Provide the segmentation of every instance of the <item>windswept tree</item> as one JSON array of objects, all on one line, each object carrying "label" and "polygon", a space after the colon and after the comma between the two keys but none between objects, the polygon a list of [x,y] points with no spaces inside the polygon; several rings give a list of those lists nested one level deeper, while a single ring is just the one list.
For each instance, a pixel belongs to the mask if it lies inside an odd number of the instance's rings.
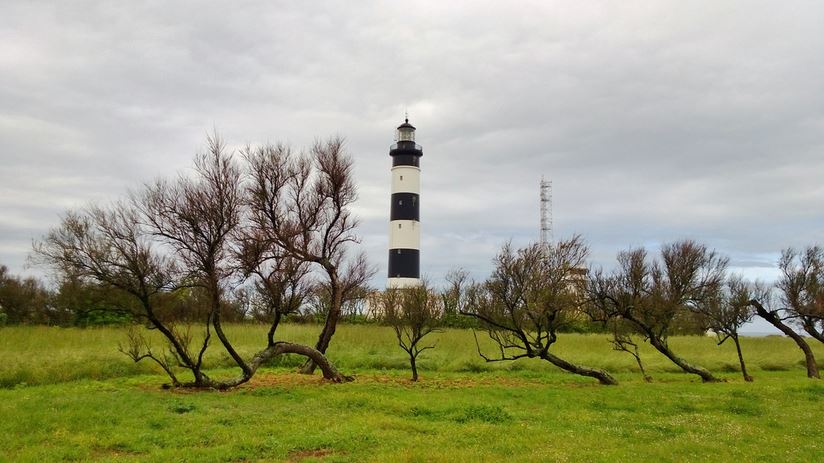
[{"label": "windswept tree", "polygon": [[802,253],[789,249],[783,251],[778,265],[783,273],[776,286],[780,294],[780,304],[772,291],[766,291],[750,300],[750,304],[758,315],[794,341],[804,354],[808,378],[820,378],[819,369],[812,350],[804,338],[793,329],[792,324],[797,323],[809,333],[818,339],[813,333],[821,333],[821,327],[816,315],[821,306],[822,291],[820,286],[822,282],[822,255],[819,247],[810,247]]},{"label": "windswept tree", "polygon": [[222,326],[222,309],[226,299],[227,281],[232,274],[231,255],[231,235],[240,224],[242,202],[240,169],[229,154],[221,139],[214,136],[209,138],[209,152],[195,157],[195,177],[181,176],[174,182],[160,180],[148,186],[144,194],[135,199],[147,232],[162,242],[181,262],[181,268],[186,270],[186,279],[189,284],[202,288],[206,294],[208,302],[205,326],[207,343],[213,331],[228,354],[247,377],[252,373],[249,366],[230,341]]},{"label": "windswept tree", "polygon": [[479,355],[488,362],[511,360],[522,358],[539,358],[572,373],[597,379],[601,384],[614,385],[618,382],[604,370],[578,365],[563,359],[551,352],[551,346],[556,342],[559,330],[566,324],[578,318],[583,295],[580,269],[584,266],[589,250],[580,237],[576,236],[551,246],[535,244],[516,250],[509,244],[504,245],[494,260],[495,269],[487,281],[470,289],[468,302],[461,313],[478,319],[497,348],[496,354],[484,354],[476,338]]},{"label": "windswept tree", "polygon": [[[358,222],[352,214],[351,208],[356,198],[356,188],[352,173],[352,160],[345,152],[342,138],[333,138],[323,142],[316,142],[308,154],[296,154],[286,145],[268,145],[255,148],[248,147],[244,152],[249,168],[250,184],[248,194],[252,220],[258,236],[269,241],[280,253],[311,264],[325,275],[323,285],[328,292],[330,301],[329,309],[315,347],[320,352],[326,352],[341,316],[342,307],[350,292],[363,285],[373,273],[363,257],[353,256],[352,244],[359,242],[355,230]],[[316,365],[310,360],[304,367],[304,372],[311,373]]]},{"label": "windswept tree", "polygon": [[268,324],[266,347],[254,355],[250,362],[252,368],[256,369],[266,362],[279,355],[287,353],[303,355],[318,365],[326,379],[335,382],[352,381],[352,377],[342,375],[324,355],[313,347],[277,339],[276,332],[281,323],[287,316],[297,313],[305,303],[311,288],[307,263],[288,256],[280,256],[266,240],[251,239],[247,235],[241,242],[236,255],[236,261],[247,280],[254,286],[250,303],[254,308],[254,315],[257,320]]},{"label": "windswept tree", "polygon": [[691,309],[716,296],[723,283],[728,261],[703,245],[686,240],[661,246],[661,260],[650,260],[643,248],[626,251],[618,255],[618,269],[609,275],[601,271],[591,271],[588,286],[589,300],[587,311],[594,319],[604,321],[620,319],[626,322],[638,332],[657,350],[686,372],[697,375],[705,382],[720,381],[703,367],[689,363],[674,352],[668,344],[668,339],[674,326],[679,318],[689,314]]},{"label": "windswept tree", "polygon": [[396,335],[399,347],[405,351],[409,358],[412,374],[411,381],[418,381],[417,358],[423,351],[434,348],[435,344],[424,344],[423,339],[438,328],[442,313],[437,296],[425,282],[418,286],[407,288],[390,288],[381,293],[373,294],[371,304],[380,315],[381,320],[392,328]]},{"label": "windswept tree", "polygon": [[740,343],[739,329],[754,318],[754,312],[749,302],[755,297],[761,300],[761,297],[755,295],[763,292],[759,285],[749,285],[739,276],[729,276],[722,289],[694,306],[693,309],[702,316],[706,324],[717,336],[719,346],[731,338],[735,345],[742,375],[745,381],[750,382],[754,379],[748,374]]},{"label": "windswept tree", "polygon": [[[157,309],[161,298],[178,287],[180,272],[174,260],[158,252],[149,235],[140,224],[140,213],[129,204],[121,202],[108,207],[90,206],[80,211],[70,211],[63,218],[60,226],[51,230],[43,239],[35,244],[35,251],[42,261],[60,270],[67,271],[79,278],[115,288],[133,297],[141,306],[134,316],[147,321],[150,326],[162,333],[169,345],[169,352],[155,352],[139,333],[131,333],[129,347],[124,350],[136,361],[147,358],[156,362],[169,376],[174,386],[207,387],[211,381],[201,367],[207,345],[205,341],[198,350],[193,350],[190,336],[159,316]],[[180,381],[174,371],[176,366],[188,369],[194,378],[188,383]]]},{"label": "windswept tree", "polygon": [[788,315],[806,332],[812,337],[820,342],[824,342],[824,249],[817,246],[811,246],[801,251],[797,251],[791,248],[783,251],[779,263],[782,276],[776,284],[781,293],[782,302]]},{"label": "windswept tree", "polygon": [[[283,314],[295,310],[294,298],[300,298],[302,285],[294,286],[305,274],[298,260],[276,253],[267,254],[268,241],[260,237],[249,222],[242,220],[248,215],[240,171],[220,139],[209,138],[209,152],[195,158],[195,176],[151,183],[141,194],[135,194],[130,202],[119,202],[107,208],[95,206],[66,214],[61,224],[34,247],[45,262],[84,278],[116,288],[134,297],[140,304],[139,316],[162,333],[169,345],[169,351],[155,351],[139,332],[131,332],[128,346],[121,349],[136,361],[152,359],[165,370],[174,386],[205,387],[223,389],[233,387],[250,380],[260,365],[280,354],[293,353],[304,355],[320,365],[325,377],[333,381],[345,380],[315,348],[275,340],[274,332]],[[266,347],[247,359],[237,351],[222,327],[222,314],[236,309],[227,306],[233,283],[253,276],[260,277],[255,282],[268,308],[271,324]],[[177,292],[195,288],[204,293],[205,310],[197,312],[184,328],[163,315]],[[223,379],[211,379],[204,370],[203,358],[213,341],[213,333],[223,350],[241,371],[236,377]],[[180,381],[177,376],[178,367],[191,372],[192,381]],[[194,336],[189,328],[199,325],[202,335]],[[250,243],[249,237],[260,240]]]}]

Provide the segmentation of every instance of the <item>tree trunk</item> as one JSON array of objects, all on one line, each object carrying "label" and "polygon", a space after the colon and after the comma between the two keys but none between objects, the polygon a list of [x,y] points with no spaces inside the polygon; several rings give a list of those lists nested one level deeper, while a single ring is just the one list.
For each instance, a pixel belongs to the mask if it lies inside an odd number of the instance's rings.
[{"label": "tree trunk", "polygon": [[[336,276],[330,275],[330,285],[332,293],[332,303],[328,314],[325,321],[324,327],[321,332],[315,347],[319,352],[325,354],[327,349],[336,330],[336,327],[339,320],[342,308],[342,290],[339,285]],[[301,373],[308,374],[312,374],[317,366],[311,358],[304,363],[301,369]]]},{"label": "tree trunk", "polygon": [[653,378],[647,374],[644,367],[639,355],[634,355],[635,358],[643,377],[645,382],[652,382]]},{"label": "tree trunk", "polygon": [[297,354],[305,356],[316,364],[321,370],[325,379],[334,383],[340,383],[354,381],[354,377],[342,375],[330,361],[321,353],[312,347],[286,342],[276,342],[275,344],[255,354],[248,364],[248,370],[244,370],[242,374],[234,378],[222,381],[214,380],[184,384],[183,387],[210,388],[221,390],[231,389],[247,382],[252,378],[260,366],[270,360],[282,354]]},{"label": "tree trunk", "polygon": [[614,378],[605,371],[584,366],[578,366],[562,359],[548,352],[544,352],[540,357],[556,366],[572,373],[584,376],[592,377],[598,380],[600,384],[607,385],[616,385],[619,383]]},{"label": "tree trunk", "polygon": [[216,277],[210,281],[210,285],[208,289],[211,294],[212,314],[212,324],[216,334],[229,355],[243,372],[244,376],[251,377],[254,373],[235,349],[223,331],[221,323],[221,312],[220,291]]},{"label": "tree trunk", "polygon": [[659,337],[647,332],[651,345],[657,350],[686,372],[697,375],[702,378],[702,382],[720,382],[720,380],[714,376],[707,370],[702,367],[695,365],[689,363],[675,354]]},{"label": "tree trunk", "polygon": [[418,379],[418,373],[416,365],[416,360],[415,356],[410,354],[410,364],[412,372],[412,374],[411,381],[416,382]]},{"label": "tree trunk", "polygon": [[353,381],[354,377],[341,374],[322,352],[309,346],[285,342],[279,342],[274,346],[280,349],[276,355],[290,353],[302,355],[307,357],[322,371],[324,378],[332,382],[339,383]]},{"label": "tree trunk", "polygon": [[749,375],[746,369],[745,362],[743,357],[739,339],[737,334],[731,337],[735,344],[737,351],[738,358],[740,363],[741,370],[743,377],[746,382],[753,382],[753,377]]},{"label": "tree trunk", "polygon": [[818,369],[813,353],[811,349],[804,339],[791,328],[781,321],[779,317],[774,313],[766,310],[761,303],[756,300],[751,300],[749,304],[756,309],[756,313],[762,318],[769,322],[787,336],[794,340],[799,348],[804,352],[807,372],[807,377],[820,379],[820,375]]},{"label": "tree trunk", "polygon": [[824,334],[816,329],[814,322],[809,320],[805,320],[803,326],[806,332],[812,337],[820,342],[824,343]]}]

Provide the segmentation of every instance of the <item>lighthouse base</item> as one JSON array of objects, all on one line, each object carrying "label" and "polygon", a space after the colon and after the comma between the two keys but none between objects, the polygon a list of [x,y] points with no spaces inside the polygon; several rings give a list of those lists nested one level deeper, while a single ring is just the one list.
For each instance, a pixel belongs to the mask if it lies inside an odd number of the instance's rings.
[{"label": "lighthouse base", "polygon": [[388,281],[387,288],[392,289],[396,289],[411,288],[420,286],[421,282],[419,278],[410,278],[396,277],[394,278],[389,278]]}]

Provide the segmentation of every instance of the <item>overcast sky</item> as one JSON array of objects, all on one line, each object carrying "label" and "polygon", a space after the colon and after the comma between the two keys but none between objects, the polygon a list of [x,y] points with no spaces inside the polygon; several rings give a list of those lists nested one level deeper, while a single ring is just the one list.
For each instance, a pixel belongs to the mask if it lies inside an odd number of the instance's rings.
[{"label": "overcast sky", "polygon": [[751,277],[774,279],[777,254],[783,248],[821,242],[824,235],[824,2],[710,1],[520,2],[283,2],[261,1],[203,2],[66,2],[4,1],[0,24],[0,262],[21,275],[43,271],[24,267],[33,240],[44,234],[67,208],[117,198],[148,180],[185,170],[213,127],[232,145],[282,141],[304,148],[317,137],[343,135],[356,164],[363,245],[381,274],[375,285],[382,285],[386,268],[390,175],[389,145],[406,109],[425,151],[422,161],[422,271],[437,282],[450,267],[462,266],[483,278],[498,247],[508,239],[521,246],[539,236],[539,181],[542,174],[553,181],[555,237],[581,233],[591,245],[593,263],[610,267],[620,249],[687,238],[700,240],[730,256],[735,269]]}]

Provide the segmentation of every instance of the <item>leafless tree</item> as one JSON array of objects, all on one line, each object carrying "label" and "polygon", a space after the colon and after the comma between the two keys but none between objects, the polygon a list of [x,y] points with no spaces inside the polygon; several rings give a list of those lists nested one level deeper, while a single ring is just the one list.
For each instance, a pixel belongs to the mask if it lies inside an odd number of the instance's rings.
[{"label": "leafless tree", "polygon": [[479,354],[488,362],[529,358],[539,358],[567,371],[597,379],[601,384],[614,385],[618,382],[605,371],[571,363],[553,354],[550,349],[557,339],[558,330],[568,322],[577,318],[582,300],[580,273],[578,269],[583,267],[589,250],[580,237],[576,236],[568,240],[560,241],[552,247],[534,244],[515,251],[510,244],[505,244],[494,260],[495,268],[487,281],[468,290],[469,301],[462,313],[477,318],[485,328],[490,338],[499,347],[495,356],[485,355],[476,340]]},{"label": "leafless tree", "polygon": [[424,282],[419,286],[408,288],[390,288],[381,293],[373,295],[372,305],[380,312],[382,320],[393,328],[400,347],[408,354],[412,373],[411,381],[418,381],[417,358],[423,351],[435,348],[434,344],[423,346],[422,339],[437,329],[441,315],[441,310],[437,297]]},{"label": "leafless tree", "polygon": [[740,341],[739,328],[753,319],[754,313],[749,302],[757,293],[761,292],[760,285],[748,285],[740,276],[730,276],[725,283],[724,288],[694,306],[694,310],[702,315],[708,326],[717,336],[719,346],[729,339],[734,342],[742,374],[745,381],[750,382],[754,379],[748,374],[742,352]]},{"label": "leafless tree", "polygon": [[791,248],[783,251],[779,263],[782,275],[777,284],[782,296],[782,302],[789,316],[811,336],[819,341],[824,343],[824,249],[817,246],[811,246],[801,251],[797,251]]},{"label": "leafless tree", "polygon": [[728,261],[706,247],[688,240],[662,245],[661,260],[650,261],[645,250],[641,248],[620,253],[618,257],[618,268],[613,274],[606,274],[602,271],[591,271],[588,285],[589,301],[587,311],[594,319],[604,321],[619,318],[629,323],[647,339],[653,347],[686,372],[698,375],[705,382],[717,382],[717,378],[704,368],[690,363],[677,355],[668,345],[668,338],[674,323],[691,308],[714,296],[723,283]]},{"label": "leafless tree", "polygon": [[131,354],[136,361],[145,358],[153,360],[169,373],[175,365],[189,369],[193,376],[192,383],[181,383],[174,374],[169,375],[173,385],[182,386],[207,387],[212,380],[202,370],[202,362],[206,347],[205,341],[198,351],[192,351],[191,338],[160,317],[158,313],[158,305],[162,295],[177,289],[180,279],[180,272],[174,260],[157,251],[156,246],[140,224],[139,211],[125,203],[118,203],[109,208],[91,206],[81,211],[67,213],[63,218],[60,226],[50,231],[43,240],[35,243],[34,248],[40,260],[59,269],[69,271],[78,277],[98,282],[118,289],[134,297],[140,304],[141,312],[134,315],[146,319],[151,326],[161,332],[168,342],[174,363],[164,354],[156,355],[152,351],[140,352],[140,348],[147,346],[139,336],[130,337],[130,347],[121,350]]},{"label": "leafless tree", "polygon": [[[345,152],[342,138],[333,138],[323,142],[316,142],[308,155],[296,155],[286,145],[269,145],[255,148],[247,147],[244,152],[249,168],[250,185],[248,193],[252,220],[259,236],[269,240],[283,254],[312,264],[324,274],[331,301],[324,325],[315,347],[322,353],[326,351],[335,332],[348,291],[363,285],[373,273],[363,257],[352,258],[351,245],[358,241],[355,231],[358,222],[351,213],[351,207],[356,198],[356,189],[352,174],[352,160]],[[304,366],[304,372],[311,373],[316,364],[310,361]]]},{"label": "leafless tree", "polygon": [[813,378],[820,379],[820,373],[812,350],[806,341],[803,336],[799,335],[791,326],[786,323],[788,319],[782,316],[782,310],[775,308],[774,296],[770,293],[762,299],[753,299],[749,302],[755,310],[757,315],[765,320],[782,332],[785,335],[794,341],[804,354],[805,358],[805,365],[808,377]]},{"label": "leafless tree", "polygon": [[141,212],[141,219],[149,233],[160,240],[171,249],[187,271],[187,281],[206,290],[208,302],[208,312],[204,324],[206,331],[204,344],[209,342],[212,329],[226,351],[245,376],[251,377],[252,372],[249,365],[237,351],[227,336],[222,325],[222,314],[228,278],[232,276],[231,255],[231,235],[240,224],[242,202],[240,169],[227,151],[225,145],[218,136],[208,137],[209,151],[195,157],[195,177],[181,176],[174,182],[160,180],[148,186],[145,193],[135,201]]},{"label": "leafless tree", "polygon": [[[305,272],[300,260],[278,254],[267,254],[269,240],[249,241],[258,236],[252,222],[244,221],[244,207],[250,203],[244,200],[240,172],[219,138],[209,138],[209,152],[195,159],[195,177],[181,177],[174,182],[159,181],[147,186],[143,193],[134,195],[129,203],[118,203],[109,208],[92,206],[80,212],[67,214],[60,227],[53,230],[34,248],[44,261],[61,268],[70,269],[74,274],[110,285],[134,296],[141,304],[141,315],[163,334],[171,347],[169,354],[156,351],[138,333],[129,336],[129,344],[120,348],[136,361],[149,358],[159,364],[171,378],[173,385],[225,389],[247,382],[262,364],[275,356],[286,353],[301,354],[318,363],[327,379],[338,381],[345,380],[320,352],[313,348],[274,339],[274,332],[282,316],[294,309],[302,294],[301,282]],[[255,282],[272,318],[266,347],[248,359],[239,354],[224,331],[221,320],[227,309],[227,294],[234,280],[242,280],[253,276],[260,277]],[[159,309],[177,290],[199,288],[206,294],[206,312],[201,312],[203,335],[194,348],[190,325],[180,329],[172,321],[162,319]],[[212,379],[203,370],[203,359],[214,333],[223,349],[242,371],[237,377],[221,380]],[[194,377],[192,382],[180,382],[173,370],[178,367],[189,369]]]},{"label": "leafless tree", "polygon": [[272,248],[267,240],[256,239],[247,235],[242,241],[236,256],[236,261],[243,273],[253,284],[257,319],[268,323],[267,344],[265,348],[254,355],[250,363],[254,370],[268,360],[285,353],[299,354],[312,360],[319,366],[325,378],[333,382],[351,381],[352,377],[342,375],[322,353],[312,347],[276,339],[276,331],[285,317],[291,314],[297,313],[306,300],[311,289],[307,277],[309,273],[308,264],[292,257],[279,255],[276,248]]},{"label": "leafless tree", "polygon": [[790,249],[784,251],[778,264],[783,274],[776,285],[781,295],[780,304],[776,303],[773,293],[767,290],[750,301],[750,305],[755,309],[757,315],[771,324],[794,341],[804,354],[808,378],[820,378],[819,370],[812,350],[806,340],[792,328],[791,323],[799,323],[807,332],[820,333],[820,320],[816,322],[817,312],[821,306],[822,291],[820,286],[822,282],[820,268],[822,261],[820,247],[810,247],[803,254]]}]

